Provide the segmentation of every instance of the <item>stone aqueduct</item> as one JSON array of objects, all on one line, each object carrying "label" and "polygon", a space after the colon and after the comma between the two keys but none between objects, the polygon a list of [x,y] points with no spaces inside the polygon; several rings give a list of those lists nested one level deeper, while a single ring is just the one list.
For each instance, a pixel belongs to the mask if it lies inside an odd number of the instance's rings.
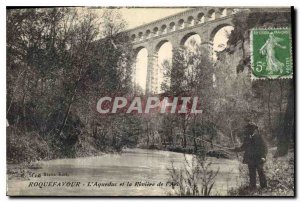
[{"label": "stone aqueduct", "polygon": [[133,46],[137,54],[142,48],[146,48],[148,52],[146,87],[146,92],[151,93],[157,92],[158,86],[158,71],[156,70],[158,65],[158,51],[165,42],[171,42],[173,50],[184,45],[185,41],[191,36],[195,34],[199,35],[201,39],[201,45],[207,46],[208,50],[212,50],[212,42],[217,31],[226,26],[233,25],[231,24],[232,16],[239,10],[231,8],[223,8],[199,7],[182,12],[147,24],[128,30],[129,35],[131,38]]},{"label": "stone aqueduct", "polygon": [[171,42],[173,50],[184,45],[185,41],[191,36],[195,34],[199,35],[201,39],[201,45],[206,46],[212,57],[213,51],[213,40],[216,33],[222,28],[226,26],[232,26],[232,19],[234,15],[242,10],[277,12],[290,11],[289,8],[282,10],[284,9],[266,8],[262,9],[260,8],[242,9],[225,7],[227,8],[205,7],[196,7],[183,12],[157,20],[147,24],[137,27],[127,31],[128,34],[131,38],[133,46],[137,54],[141,49],[146,48],[148,52],[146,87],[146,93],[153,93],[157,92],[158,86],[158,72],[156,67],[158,66],[158,51],[165,42]]}]

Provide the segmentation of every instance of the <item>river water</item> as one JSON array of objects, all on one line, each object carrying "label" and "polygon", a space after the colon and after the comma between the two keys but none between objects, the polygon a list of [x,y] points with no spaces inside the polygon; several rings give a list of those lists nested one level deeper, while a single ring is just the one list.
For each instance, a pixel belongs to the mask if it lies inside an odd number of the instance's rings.
[{"label": "river water", "polygon": [[[37,162],[43,167],[41,169],[31,170],[32,174],[28,180],[12,179],[8,181],[8,194],[11,195],[68,195],[113,196],[158,196],[174,194],[174,192],[170,186],[165,186],[170,179],[168,168],[171,168],[171,161],[173,161],[176,169],[182,168],[185,161],[184,154],[174,152],[140,149],[127,149],[121,154],[108,154],[92,157],[86,157],[71,159],[61,159]],[[219,169],[219,173],[216,179],[216,182],[212,192],[213,195],[226,195],[229,189],[237,186],[239,179],[239,173],[238,168],[239,162],[236,160],[209,158],[212,162],[211,169],[215,170]],[[35,186],[39,182],[56,182],[56,184],[60,182],[73,182],[74,187],[66,186],[49,186],[47,185]],[[156,184],[154,186],[135,186],[135,182],[150,183]],[[95,186],[103,183],[110,183],[118,186]],[[164,184],[161,186],[155,186],[160,182]],[[187,154],[187,159],[190,160],[191,156]],[[80,182],[80,185],[76,187],[76,182]],[[43,176],[46,174],[56,176]],[[119,185],[124,182],[123,186]],[[126,186],[131,184],[133,186]]]}]

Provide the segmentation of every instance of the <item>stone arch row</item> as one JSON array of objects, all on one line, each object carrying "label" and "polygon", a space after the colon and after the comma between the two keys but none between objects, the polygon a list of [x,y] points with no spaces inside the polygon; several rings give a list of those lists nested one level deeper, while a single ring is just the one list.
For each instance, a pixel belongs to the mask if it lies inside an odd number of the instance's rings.
[{"label": "stone arch row", "polygon": [[187,17],[183,18],[183,17],[176,21],[171,21],[168,23],[162,23],[161,25],[157,26],[153,26],[153,28],[150,28],[144,31],[140,31],[131,35],[131,40],[135,42],[140,41],[154,37],[161,35],[162,35],[189,27],[192,27],[198,25],[196,24],[200,24],[230,15],[238,11],[234,10],[236,9],[222,8],[213,8],[215,9],[211,9],[206,12],[200,12],[196,13],[193,15],[188,15]]},{"label": "stone arch row", "polygon": [[[173,48],[176,47],[180,46],[184,46],[185,42],[192,36],[194,35],[198,35],[200,37],[202,45],[203,44],[213,45],[211,44],[212,42],[214,37],[218,31],[224,27],[228,26],[232,26],[232,25],[227,23],[223,23],[215,27],[211,30],[209,38],[209,41],[205,41],[205,40],[204,36],[200,33],[193,31],[186,33],[177,41],[179,42],[174,42],[174,40],[168,39],[163,39],[158,41],[153,45],[155,46],[151,46],[152,48],[144,46],[139,46],[136,48],[135,49],[136,55],[141,49],[146,48],[150,55],[151,54],[156,54],[164,43],[169,42],[171,43]],[[209,42],[211,43],[206,43]]]}]

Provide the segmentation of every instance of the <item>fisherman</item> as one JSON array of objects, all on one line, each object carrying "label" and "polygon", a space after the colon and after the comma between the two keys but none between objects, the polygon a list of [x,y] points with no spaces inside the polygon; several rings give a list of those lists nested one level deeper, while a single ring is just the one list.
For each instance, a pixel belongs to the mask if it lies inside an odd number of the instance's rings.
[{"label": "fisherman", "polygon": [[244,135],[244,139],[243,144],[239,147],[234,148],[229,150],[236,152],[239,152],[244,151],[244,155],[243,162],[244,164],[248,164],[249,174],[250,180],[250,184],[249,188],[252,190],[256,190],[256,171],[258,172],[260,183],[260,187],[262,188],[266,188],[267,186],[267,182],[263,167],[263,166],[266,161],[266,156],[268,151],[267,149],[267,145],[265,141],[259,132],[258,128],[254,123],[248,122],[245,128]]}]

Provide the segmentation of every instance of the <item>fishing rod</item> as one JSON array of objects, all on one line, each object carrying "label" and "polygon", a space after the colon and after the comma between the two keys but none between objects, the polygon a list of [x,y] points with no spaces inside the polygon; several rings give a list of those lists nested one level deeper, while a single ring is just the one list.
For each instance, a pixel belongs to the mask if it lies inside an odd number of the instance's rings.
[{"label": "fishing rod", "polygon": [[[201,137],[197,137],[196,140],[208,143],[216,147],[221,148],[221,150],[227,152],[227,153],[231,153],[233,152],[228,152],[228,150],[232,149],[227,147],[226,147],[216,144],[213,143],[202,139],[198,139]],[[192,136],[187,135],[187,136],[192,137]]]}]

